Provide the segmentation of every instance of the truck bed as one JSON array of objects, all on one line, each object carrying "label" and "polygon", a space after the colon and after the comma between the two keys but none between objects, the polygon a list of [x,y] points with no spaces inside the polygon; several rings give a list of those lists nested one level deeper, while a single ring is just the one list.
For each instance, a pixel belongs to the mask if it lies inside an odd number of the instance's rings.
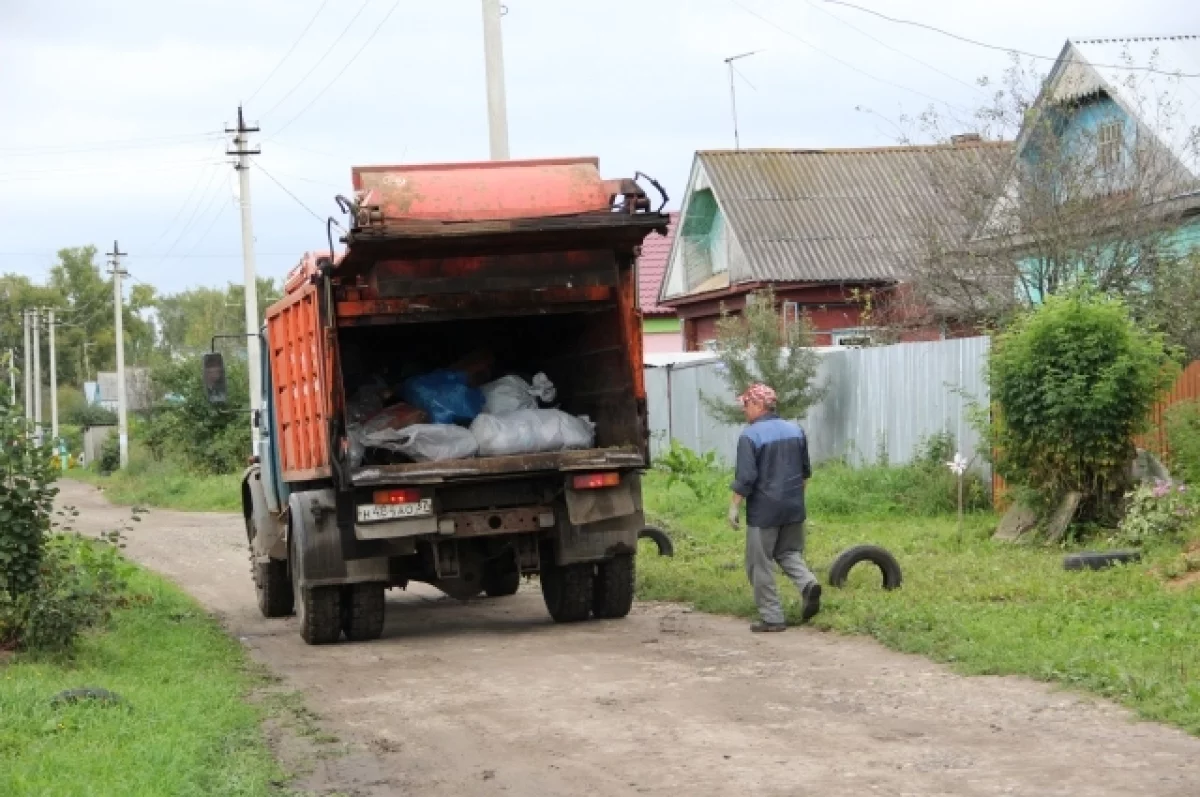
[{"label": "truck bed", "polygon": [[351,474],[352,483],[359,487],[404,484],[425,484],[449,481],[499,477],[549,471],[582,471],[644,468],[646,463],[639,452],[628,448],[602,448],[594,449],[420,463],[411,463],[361,467]]}]

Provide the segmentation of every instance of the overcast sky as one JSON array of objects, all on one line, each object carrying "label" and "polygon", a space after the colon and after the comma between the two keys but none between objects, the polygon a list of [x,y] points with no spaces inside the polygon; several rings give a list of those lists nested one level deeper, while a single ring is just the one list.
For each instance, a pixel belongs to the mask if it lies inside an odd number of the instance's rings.
[{"label": "overcast sky", "polygon": [[[335,212],[332,195],[348,191],[351,164],[469,160],[488,157],[480,0],[174,0],[0,0],[0,270],[44,278],[58,247],[93,243],[106,250],[118,237],[134,277],[168,291],[241,279],[240,235],[233,181],[220,132],[245,100],[248,119],[261,123],[262,171],[251,172],[259,274],[280,278],[307,249],[324,248],[324,227],[302,204],[323,217]],[[733,147],[725,56],[760,49],[761,53],[739,62],[738,105],[743,147],[842,147],[895,144],[894,120],[931,105],[968,110],[985,99],[972,83],[979,75],[998,75],[1008,63],[1006,55],[817,0],[507,0],[504,33],[512,156],[599,155],[604,176],[627,176],[640,169],[661,179],[678,205],[695,149]],[[1005,3],[953,0],[861,0],[860,4],[889,15],[927,22],[971,38],[1053,57],[1067,38],[1200,33],[1200,5],[1192,0],[1014,0]],[[320,14],[289,57],[280,62],[320,7]]]}]

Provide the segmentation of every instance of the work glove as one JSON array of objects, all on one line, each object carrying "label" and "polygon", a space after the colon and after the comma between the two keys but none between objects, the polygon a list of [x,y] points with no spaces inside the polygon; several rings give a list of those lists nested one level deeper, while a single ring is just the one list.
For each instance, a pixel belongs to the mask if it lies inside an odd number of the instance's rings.
[{"label": "work glove", "polygon": [[732,529],[736,530],[740,528],[739,506],[735,504],[731,504],[728,513],[728,522]]}]

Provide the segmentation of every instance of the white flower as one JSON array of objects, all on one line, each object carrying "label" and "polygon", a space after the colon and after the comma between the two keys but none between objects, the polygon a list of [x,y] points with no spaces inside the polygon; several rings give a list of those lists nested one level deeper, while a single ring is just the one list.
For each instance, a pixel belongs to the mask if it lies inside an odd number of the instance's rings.
[{"label": "white flower", "polygon": [[965,472],[969,464],[968,460],[960,453],[956,452],[953,460],[946,463],[947,467],[957,476],[962,476]]}]

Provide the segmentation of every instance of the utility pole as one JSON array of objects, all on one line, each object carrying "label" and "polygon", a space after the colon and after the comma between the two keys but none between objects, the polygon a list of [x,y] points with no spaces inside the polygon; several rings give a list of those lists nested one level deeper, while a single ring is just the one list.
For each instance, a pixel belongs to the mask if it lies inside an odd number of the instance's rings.
[{"label": "utility pole", "polygon": [[15,407],[16,403],[15,384],[15,351],[10,346],[9,351],[9,371],[10,393],[10,405]]},{"label": "utility pole", "polygon": [[32,339],[33,361],[33,373],[35,440],[40,447],[42,441],[42,407],[40,333],[41,309],[35,309],[32,313]]},{"label": "utility pole", "polygon": [[84,379],[85,382],[90,381],[90,369],[88,351],[94,344],[92,342],[84,340],[82,344]]},{"label": "utility pole", "polygon": [[23,352],[24,366],[23,370],[25,402],[25,415],[27,424],[32,424],[33,418],[32,391],[31,346],[31,321],[28,309],[22,312],[23,322],[23,339],[24,343]]},{"label": "utility pole", "polygon": [[118,427],[121,470],[128,466],[129,446],[127,412],[126,379],[124,360],[123,333],[123,309],[122,278],[126,273],[120,265],[120,258],[127,254],[120,251],[118,242],[114,240],[113,252],[107,253],[111,260],[114,290],[115,320],[115,340],[117,377]]},{"label": "utility pole", "polygon": [[735,150],[740,150],[740,142],[738,126],[738,121],[736,101],[735,78],[736,69],[734,65],[735,61],[752,56],[762,51],[751,51],[726,58],[724,61],[728,68],[729,74],[731,101],[731,106],[735,144]]},{"label": "utility pole", "polygon": [[492,160],[509,160],[509,145],[507,123],[506,96],[501,22],[502,10],[500,0],[482,0],[485,61],[489,126],[490,156]]},{"label": "utility pole", "polygon": [[58,416],[56,360],[55,331],[55,312],[52,308],[48,310],[49,345],[50,363],[49,361],[50,375],[51,428],[51,436],[55,446],[58,447],[59,435],[59,420]]},{"label": "utility pole", "polygon": [[250,156],[261,154],[261,148],[250,146],[248,134],[259,132],[259,126],[247,127],[243,115],[243,109],[239,105],[237,115],[237,127],[225,131],[234,135],[231,148],[227,150],[227,155],[237,156],[238,160],[235,165],[239,178],[239,197],[241,213],[242,243],[244,267],[244,284],[245,316],[251,417],[252,453],[258,454],[259,430],[256,422],[261,408],[261,385],[256,271],[249,176]]}]

